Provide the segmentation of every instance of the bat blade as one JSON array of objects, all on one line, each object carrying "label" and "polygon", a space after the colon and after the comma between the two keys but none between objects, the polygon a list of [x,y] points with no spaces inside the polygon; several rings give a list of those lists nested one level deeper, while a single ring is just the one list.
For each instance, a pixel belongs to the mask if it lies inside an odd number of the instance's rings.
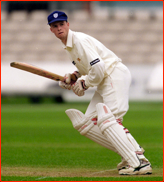
[{"label": "bat blade", "polygon": [[11,62],[10,65],[12,67],[20,69],[31,73],[45,77],[56,81],[64,81],[64,77],[54,73],[50,72],[46,70],[44,70],[35,66],[25,63],[17,62]]}]

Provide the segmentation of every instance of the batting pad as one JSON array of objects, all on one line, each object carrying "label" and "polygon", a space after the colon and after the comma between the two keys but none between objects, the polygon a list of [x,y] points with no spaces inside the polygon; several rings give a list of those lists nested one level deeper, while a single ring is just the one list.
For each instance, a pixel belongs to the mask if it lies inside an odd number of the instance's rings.
[{"label": "batting pad", "polygon": [[65,111],[65,112],[69,118],[72,122],[74,128],[77,130],[83,125],[83,122],[82,122],[85,117],[85,116],[81,111],[74,109],[69,109]]},{"label": "batting pad", "polygon": [[148,161],[148,159],[144,156],[142,151],[138,143],[137,142],[130,133],[128,133],[126,134],[128,139],[131,143],[135,149],[135,151],[139,152],[137,156],[138,156],[139,159],[145,159],[143,160]]},{"label": "batting pad", "polygon": [[88,118],[80,111],[75,109],[69,109],[64,112],[68,115],[68,116],[72,122],[74,128],[79,131],[81,135],[83,135],[88,138],[104,147],[117,153],[120,155],[118,152],[108,140],[101,132],[96,124],[95,126],[93,122],[91,119],[91,118],[92,117]]},{"label": "batting pad", "polygon": [[123,126],[118,124],[114,116],[108,107],[103,103],[98,103],[96,106],[97,113],[98,115],[98,125],[101,131],[106,137],[109,141],[116,149],[121,155],[129,164],[131,166],[135,168],[139,166],[140,166],[140,162],[135,152],[135,150],[133,146],[129,141],[124,131],[124,127]]},{"label": "batting pad", "polygon": [[135,149],[135,151],[141,151],[141,149],[138,143],[137,142],[130,133],[126,133],[128,140],[131,142]]}]

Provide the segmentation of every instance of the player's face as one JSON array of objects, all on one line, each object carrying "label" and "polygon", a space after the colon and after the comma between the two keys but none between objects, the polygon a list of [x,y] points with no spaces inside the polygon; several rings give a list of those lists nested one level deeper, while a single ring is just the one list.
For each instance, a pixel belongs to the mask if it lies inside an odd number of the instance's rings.
[{"label": "player's face", "polygon": [[69,23],[65,21],[61,21],[57,22],[53,22],[50,26],[50,29],[52,33],[54,33],[56,37],[60,39],[64,44],[66,44],[68,32],[69,30]]}]

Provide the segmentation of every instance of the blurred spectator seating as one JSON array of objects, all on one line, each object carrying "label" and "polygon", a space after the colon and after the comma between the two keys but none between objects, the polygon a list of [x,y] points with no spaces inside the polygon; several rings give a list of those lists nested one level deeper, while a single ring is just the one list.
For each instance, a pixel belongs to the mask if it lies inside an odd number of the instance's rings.
[{"label": "blurred spectator seating", "polygon": [[7,19],[7,15],[8,15],[6,11],[1,11],[1,22],[5,21]]},{"label": "blurred spectator seating", "polygon": [[[159,11],[137,10],[133,11],[127,10],[119,10],[113,11],[104,11],[102,16],[98,10],[91,15],[84,11],[75,11],[68,13],[70,25],[70,29],[83,32],[95,37],[122,59],[124,63],[154,63],[163,60],[163,10]],[[45,11],[33,11],[29,14],[25,11],[16,11],[9,14],[3,10],[1,13],[1,61],[22,61],[26,62],[31,61],[64,61],[69,60],[61,45],[61,42],[51,33],[47,24],[47,16],[49,13]]]},{"label": "blurred spectator seating", "polygon": [[10,20],[13,21],[19,22],[27,20],[28,16],[28,13],[25,11],[13,11],[12,13],[11,11]]},{"label": "blurred spectator seating", "polygon": [[29,21],[32,21],[38,23],[36,24],[41,23],[47,23],[47,18],[46,20],[48,13],[46,11],[42,10],[39,11],[37,10],[33,11],[32,11],[29,16]]}]

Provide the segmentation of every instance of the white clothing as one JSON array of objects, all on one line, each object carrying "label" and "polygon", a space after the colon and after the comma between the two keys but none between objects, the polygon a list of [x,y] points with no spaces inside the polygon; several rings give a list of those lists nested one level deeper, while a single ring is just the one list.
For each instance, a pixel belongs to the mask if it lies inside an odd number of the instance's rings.
[{"label": "white clothing", "polygon": [[[76,66],[78,70],[81,75],[86,75],[85,82],[86,87],[92,87],[97,86],[97,89],[85,113],[85,117],[91,118],[96,116],[98,112],[96,109],[96,105],[99,103],[104,103],[106,107],[108,107],[110,112],[113,119],[114,125],[107,126],[106,121],[110,122],[110,119],[105,121],[99,121],[99,115],[98,120],[99,124],[95,131],[99,131],[99,137],[101,138],[105,136],[110,145],[111,146],[122,154],[126,160],[128,159],[131,166],[138,167],[139,163],[138,159],[135,152],[139,147],[138,143],[136,148],[133,143],[128,137],[125,132],[123,126],[119,125],[118,120],[123,121],[123,117],[129,109],[129,89],[131,81],[131,75],[128,69],[125,65],[121,63],[121,59],[116,56],[113,52],[108,49],[100,42],[94,38],[86,34],[69,30],[67,40],[66,47],[63,43],[63,46],[72,62]],[[100,133],[101,124],[106,128]],[[93,139],[95,135],[95,132],[88,138]],[[89,125],[87,120],[86,123],[83,123],[85,127]],[[121,153],[122,149],[127,149],[127,151],[122,152]],[[116,140],[119,145],[118,147],[116,144]],[[137,143],[133,137],[130,137]],[[113,131],[112,135],[109,131]],[[135,161],[132,166],[133,159]],[[96,141],[100,141],[97,138]],[[120,140],[117,141],[116,138]]]},{"label": "white clothing", "polygon": [[118,119],[123,120],[123,116],[125,115],[129,108],[129,103],[128,105],[129,97],[129,89],[131,81],[131,75],[128,69],[125,65],[120,62],[116,65],[116,66],[112,73],[108,76],[104,78],[100,84],[98,85],[97,90],[94,95],[89,105],[85,114],[87,116],[89,116],[96,112],[96,108],[95,107],[97,103],[105,103],[109,108],[117,120]]},{"label": "white clothing", "polygon": [[73,64],[76,66],[81,75],[87,75],[85,79],[85,82],[86,86],[91,87],[99,85],[99,84],[103,79],[105,77],[111,73],[117,62],[121,61],[113,52],[108,49],[100,42],[94,38],[90,36],[80,32],[76,32],[69,30],[67,40],[66,47],[63,43],[63,47],[66,51]]},{"label": "white clothing", "polygon": [[81,75],[87,75],[85,79],[85,84],[90,87],[97,86],[97,91],[96,91],[86,112],[86,115],[90,115],[91,113],[96,112],[95,107],[97,103],[102,102],[106,104],[110,108],[116,119],[122,119],[129,107],[128,104],[129,89],[131,80],[131,76],[127,67],[121,63],[121,59],[118,58],[113,52],[108,49],[100,42],[94,38],[86,34],[69,30],[66,46],[63,43],[63,46],[72,61],[77,68]]}]

